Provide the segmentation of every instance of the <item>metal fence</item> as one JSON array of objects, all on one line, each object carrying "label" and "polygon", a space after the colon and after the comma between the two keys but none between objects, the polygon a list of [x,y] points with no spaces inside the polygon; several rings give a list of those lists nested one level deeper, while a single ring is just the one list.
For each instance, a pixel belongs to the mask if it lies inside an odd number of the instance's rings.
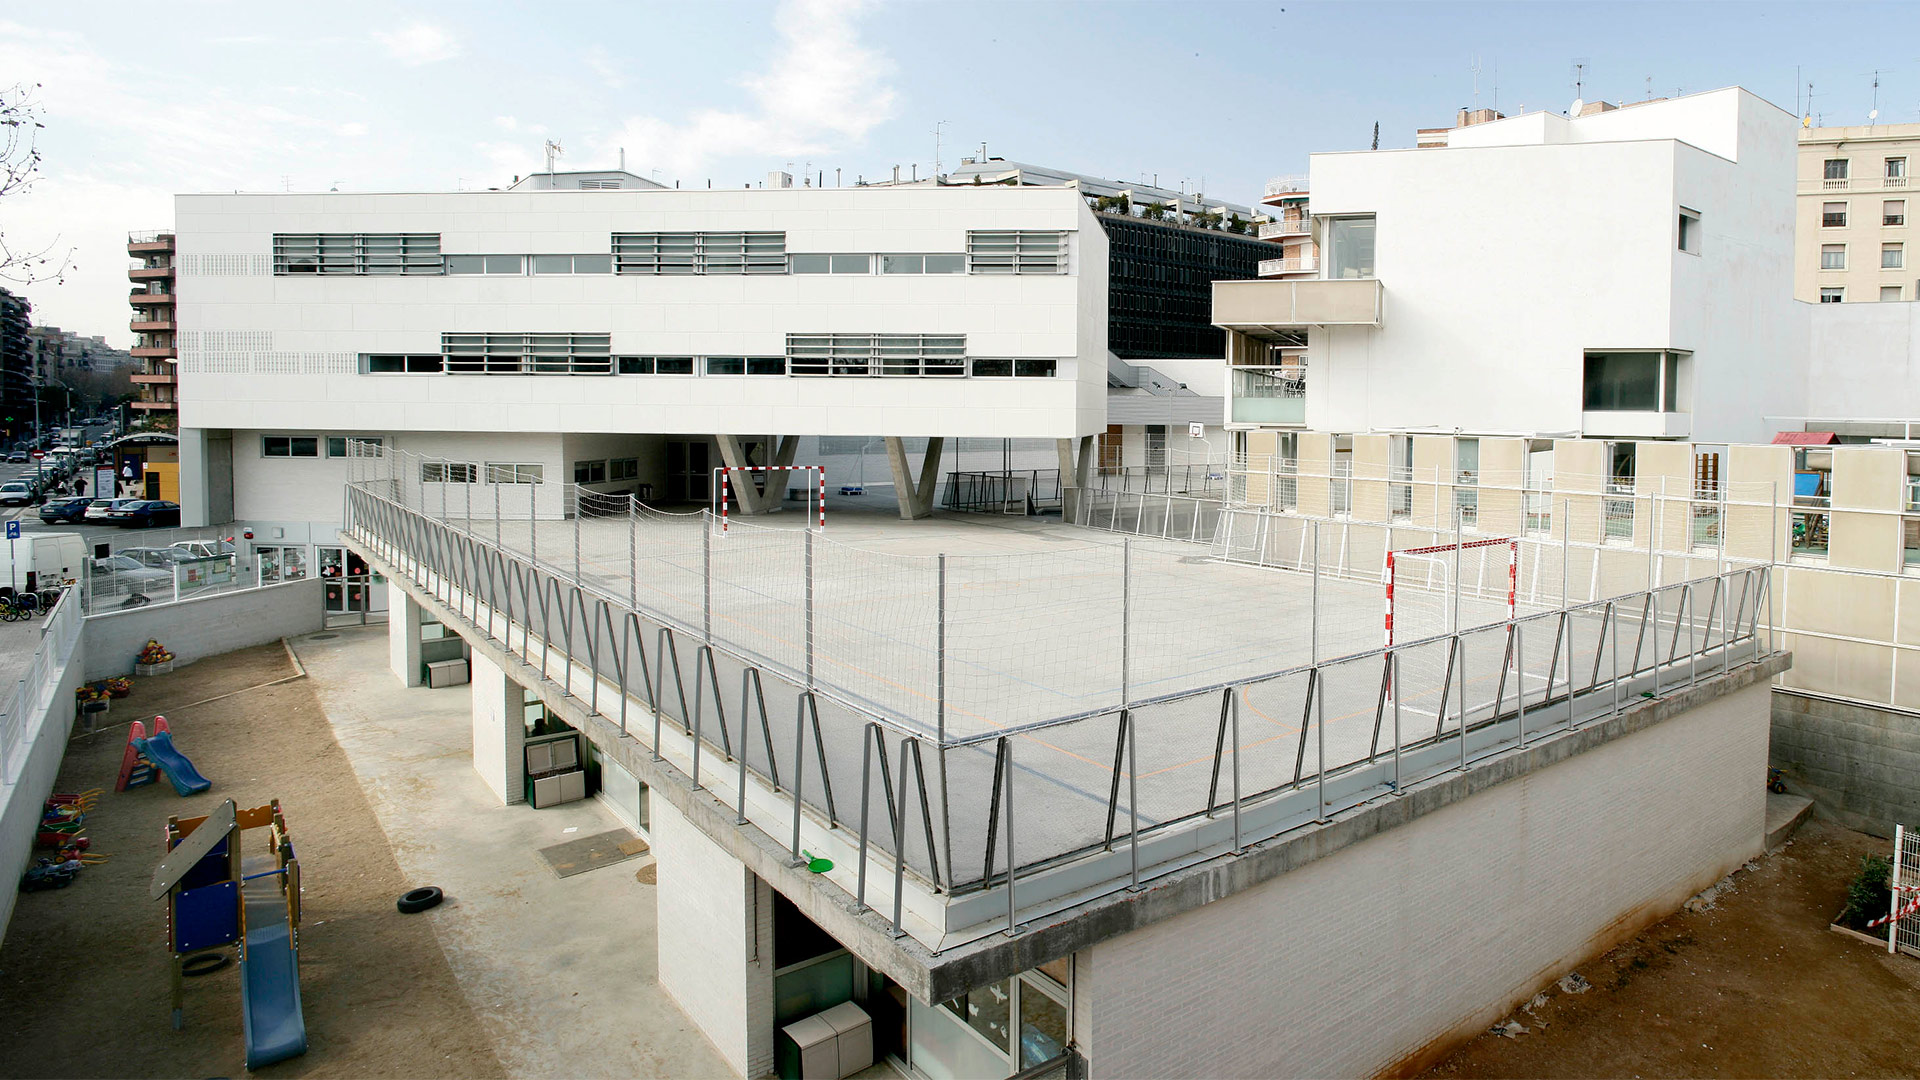
[{"label": "metal fence", "polygon": [[[1158,864],[1211,843],[1234,848],[1616,711],[1642,694],[1689,683],[1771,652],[1767,567],[1743,564],[1678,582],[1513,615],[1450,579],[1445,621],[1382,647],[1377,635],[1342,636],[1355,600],[1378,592],[1327,572],[1326,533],[1316,535],[1305,572],[1231,564],[1191,545],[1129,540],[1031,556],[901,558],[833,543],[816,531],[747,529],[720,540],[708,514],[670,515],[626,499],[624,530],[575,512],[553,519],[446,515],[448,501],[415,485],[419,462],[395,451],[369,450],[348,487],[346,535],[558,684],[771,835],[788,837],[798,860],[805,828],[857,827],[860,904],[872,852],[892,861],[896,934],[903,874],[950,893],[1004,889],[1010,926],[1017,925],[1016,885],[1068,859],[1105,859],[1111,875],[1135,881]],[[1215,576],[1226,579],[1225,599],[1194,616],[1192,589]],[[1250,635],[1247,650],[1226,648],[1228,630]],[[560,509],[593,497],[562,492]]]},{"label": "metal fence", "polygon": [[38,639],[22,673],[0,695],[0,782],[9,787],[16,782],[31,744],[49,715],[64,666],[79,638],[82,616],[77,590],[65,589],[51,610],[37,625]]},{"label": "metal fence", "polygon": [[[236,547],[237,525],[139,530],[124,536],[89,536],[89,549],[105,544],[111,557],[123,555],[141,564],[137,567],[106,564],[104,569],[90,570],[82,587],[81,603],[87,616],[156,604],[166,604],[275,583],[283,579],[276,573],[268,580],[265,563]],[[203,541],[214,554],[185,556],[169,554],[175,542]],[[221,545],[232,550],[217,554]]]}]

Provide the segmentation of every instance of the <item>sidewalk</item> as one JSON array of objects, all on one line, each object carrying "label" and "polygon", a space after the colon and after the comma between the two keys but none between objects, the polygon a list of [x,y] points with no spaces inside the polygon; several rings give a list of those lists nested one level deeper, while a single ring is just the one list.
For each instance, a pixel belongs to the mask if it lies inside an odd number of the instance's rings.
[{"label": "sidewalk", "polygon": [[538,849],[622,826],[610,811],[594,800],[537,811],[523,805],[502,808],[471,767],[470,688],[406,689],[390,674],[384,627],[324,631],[291,643],[409,884],[441,886],[448,900],[429,917],[462,992],[493,1042],[502,1067],[512,1076],[705,1077],[728,1075],[727,1065],[657,983],[654,887],[635,881],[648,856],[560,880],[538,856]]}]

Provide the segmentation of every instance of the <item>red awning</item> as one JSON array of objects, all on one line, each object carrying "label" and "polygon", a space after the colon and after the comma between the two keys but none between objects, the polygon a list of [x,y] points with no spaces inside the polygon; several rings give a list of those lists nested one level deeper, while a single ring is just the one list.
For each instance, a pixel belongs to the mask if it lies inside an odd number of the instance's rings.
[{"label": "red awning", "polygon": [[1831,432],[1780,432],[1774,436],[1772,443],[1776,445],[1831,445],[1839,443],[1837,435]]}]

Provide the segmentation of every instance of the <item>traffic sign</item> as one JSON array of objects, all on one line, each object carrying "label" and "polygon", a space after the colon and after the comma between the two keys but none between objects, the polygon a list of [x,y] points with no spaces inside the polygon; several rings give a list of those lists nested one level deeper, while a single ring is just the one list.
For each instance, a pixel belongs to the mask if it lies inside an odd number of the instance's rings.
[{"label": "traffic sign", "polygon": [[10,520],[6,522],[6,538],[10,540],[15,540],[21,537],[21,523],[17,520]]}]

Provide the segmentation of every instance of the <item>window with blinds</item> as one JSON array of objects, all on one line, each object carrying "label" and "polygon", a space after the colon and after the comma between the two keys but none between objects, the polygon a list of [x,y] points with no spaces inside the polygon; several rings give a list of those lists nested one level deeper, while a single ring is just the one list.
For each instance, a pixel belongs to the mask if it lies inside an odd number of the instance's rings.
[{"label": "window with blinds", "polygon": [[444,333],[442,337],[442,353],[447,374],[609,375],[614,371],[608,333]]},{"label": "window with blinds", "polygon": [[347,275],[442,274],[444,270],[439,234],[374,233],[320,233],[316,234],[273,234],[273,274],[278,275],[319,274]]},{"label": "window with blinds", "polygon": [[827,376],[964,376],[966,372],[965,335],[881,334],[838,334],[804,335],[790,334],[787,338],[788,371],[794,375]]},{"label": "window with blinds", "polygon": [[1059,231],[1017,230],[994,231],[969,231],[967,235],[967,256],[968,272],[974,274],[1067,274],[1067,233]]},{"label": "window with blinds", "polygon": [[622,274],[680,275],[737,274],[786,274],[785,232],[660,232],[612,234],[615,273]]}]

